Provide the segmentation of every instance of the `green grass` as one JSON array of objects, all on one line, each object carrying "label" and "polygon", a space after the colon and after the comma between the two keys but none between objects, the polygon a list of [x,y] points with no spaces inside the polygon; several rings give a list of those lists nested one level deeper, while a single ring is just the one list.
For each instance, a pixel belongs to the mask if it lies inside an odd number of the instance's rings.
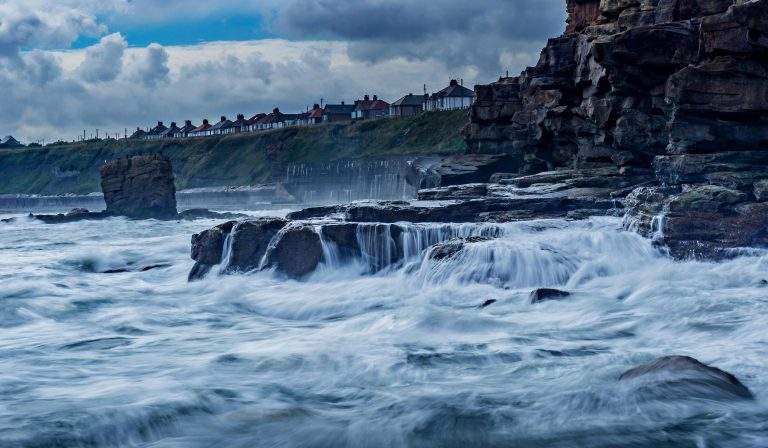
[{"label": "green grass", "polygon": [[466,111],[426,113],[415,117],[370,121],[351,124],[329,124],[310,127],[282,129],[268,132],[179,140],[157,141],[112,141],[10,150],[0,150],[0,194],[18,193],[31,194],[56,194],[71,193],[80,194],[100,191],[99,167],[106,161],[134,155],[162,153],[172,158],[178,188],[254,185],[267,182],[288,163],[316,163],[351,158],[367,158],[406,155],[454,154],[464,152],[465,145],[460,133],[467,120]]}]

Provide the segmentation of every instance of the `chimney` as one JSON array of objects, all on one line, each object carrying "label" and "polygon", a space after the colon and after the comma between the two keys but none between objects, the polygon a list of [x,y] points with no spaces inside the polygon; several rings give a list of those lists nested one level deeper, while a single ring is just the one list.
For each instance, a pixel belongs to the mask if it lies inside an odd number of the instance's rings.
[{"label": "chimney", "polygon": [[341,101],[341,105],[344,106],[345,104],[345,102],[343,101]]},{"label": "chimney", "polygon": [[209,126],[209,121],[208,119],[204,119],[203,121],[203,125],[207,126],[208,124]]},{"label": "chimney", "polygon": [[185,123],[185,127],[191,126],[192,122],[191,124],[191,120],[186,120]]},{"label": "chimney", "polygon": [[163,122],[162,121],[158,121],[158,127],[162,127],[163,126]]},{"label": "chimney", "polygon": [[370,99],[369,95],[365,94],[367,95],[364,95],[364,101],[370,101]]},{"label": "chimney", "polygon": [[226,116],[221,116],[220,121],[223,122],[227,120]]},{"label": "chimney", "polygon": [[244,114],[238,114],[237,117],[238,120],[244,120]]},{"label": "chimney", "polygon": [[376,95],[373,96],[373,101],[378,101],[378,96]]},{"label": "chimney", "polygon": [[273,110],[273,114],[278,115],[280,114],[280,111],[278,107],[275,107]]},{"label": "chimney", "polygon": [[320,109],[320,105],[316,103],[313,106],[313,110],[315,110]]},{"label": "chimney", "polygon": [[454,79],[453,78],[450,82],[450,86],[456,86],[458,85],[458,81]]},{"label": "chimney", "polygon": [[177,127],[177,123],[176,122],[172,122],[171,124],[171,128]]}]

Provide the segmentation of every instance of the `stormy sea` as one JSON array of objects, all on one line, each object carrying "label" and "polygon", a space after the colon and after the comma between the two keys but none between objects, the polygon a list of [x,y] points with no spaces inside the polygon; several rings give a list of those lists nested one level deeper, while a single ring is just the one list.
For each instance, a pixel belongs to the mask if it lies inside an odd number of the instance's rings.
[{"label": "stormy sea", "polygon": [[[407,260],[387,265],[388,242],[358,231],[363,257],[342,263],[332,247],[325,244],[322,267],[304,281],[287,280],[272,272],[219,276],[189,283],[191,235],[220,223],[214,220],[183,222],[115,218],[49,226],[14,213],[20,219],[0,227],[0,447],[492,447],[725,447],[768,446],[768,345],[763,337],[768,320],[768,257],[758,253],[723,262],[674,262],[645,238],[623,230],[621,218],[594,218],[582,221],[540,220],[501,224],[409,224],[403,235]],[[752,399],[726,400],[703,393],[653,396],[618,378],[627,370],[664,355],[686,355],[733,374],[755,395]],[[476,244],[447,263],[425,257],[429,245],[455,236],[498,236],[495,240]],[[567,300],[530,304],[529,293],[539,287],[563,288],[574,294]],[[250,211],[251,216],[283,216],[290,210]]]}]

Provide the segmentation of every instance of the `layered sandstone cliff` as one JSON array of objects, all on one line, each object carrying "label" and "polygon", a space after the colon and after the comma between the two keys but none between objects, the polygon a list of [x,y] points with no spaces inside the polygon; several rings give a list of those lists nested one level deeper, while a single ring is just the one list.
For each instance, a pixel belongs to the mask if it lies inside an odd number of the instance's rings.
[{"label": "layered sandstone cliff", "polygon": [[[642,234],[654,234],[674,251],[681,239],[690,242],[675,254],[713,256],[713,250],[696,250],[697,244],[711,235],[711,229],[692,231],[690,219],[701,219],[700,225],[722,218],[739,222],[749,218],[751,231],[736,238],[717,237],[720,249],[761,244],[768,217],[761,208],[749,205],[766,201],[761,183],[768,175],[768,0],[568,0],[569,23],[565,35],[549,40],[537,65],[527,69],[519,76],[476,87],[477,101],[471,112],[471,123],[464,132],[472,153],[506,153],[516,160],[521,174],[564,168],[591,169],[599,167],[634,173],[647,172],[656,176],[658,191],[634,195],[629,222]],[[709,201],[701,211],[702,204],[679,199],[683,193],[706,186],[729,191],[724,196],[705,189],[699,192]],[[727,226],[719,232],[743,231],[744,225]],[[676,213],[666,213],[671,203],[677,204]],[[716,202],[726,196],[727,203]]]}]

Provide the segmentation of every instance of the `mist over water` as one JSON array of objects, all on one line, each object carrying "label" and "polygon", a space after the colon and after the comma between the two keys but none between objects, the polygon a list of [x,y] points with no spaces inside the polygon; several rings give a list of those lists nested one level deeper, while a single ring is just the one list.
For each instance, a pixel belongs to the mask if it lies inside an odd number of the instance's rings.
[{"label": "mist over water", "polygon": [[[173,222],[112,220],[49,226],[25,219],[0,226],[0,447],[418,447],[425,446],[616,447],[736,447],[768,445],[767,367],[768,257],[744,257],[722,263],[672,262],[639,235],[621,231],[621,219],[599,218],[578,222],[547,220],[498,225],[414,225],[403,235],[409,242],[405,260],[387,261],[388,241],[377,241],[374,233],[359,233],[366,257],[344,261],[326,246],[326,264],[305,282],[287,281],[269,272],[216,277],[188,284],[190,236],[219,221]],[[755,394],[755,401],[642,400],[617,378],[622,372],[660,355],[688,355],[737,375]],[[425,247],[455,236],[494,236],[500,239],[472,244],[450,261],[428,260]],[[546,285],[575,292],[568,300],[530,305],[530,290]],[[265,211],[256,214],[276,216],[288,211]]]}]

